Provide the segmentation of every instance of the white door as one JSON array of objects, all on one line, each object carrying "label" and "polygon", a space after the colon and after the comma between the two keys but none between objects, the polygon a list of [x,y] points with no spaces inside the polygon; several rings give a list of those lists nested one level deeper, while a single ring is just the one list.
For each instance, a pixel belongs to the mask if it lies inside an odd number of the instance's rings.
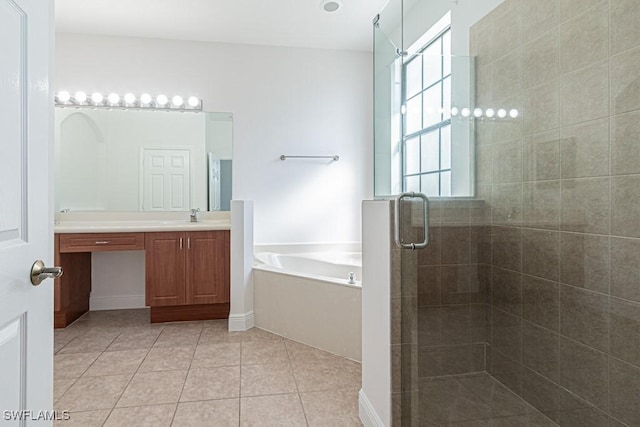
[{"label": "white door", "polygon": [[27,425],[50,425],[51,421],[30,421],[23,418],[48,417],[44,411],[52,410],[53,366],[53,282],[48,279],[38,286],[30,284],[30,269],[35,260],[43,260],[49,267],[53,261],[53,143],[53,104],[50,75],[53,56],[53,0],[0,0],[0,426]]},{"label": "white door", "polygon": [[191,192],[190,177],[190,151],[182,149],[143,149],[143,164],[142,171],[143,181],[142,185],[143,191],[143,211],[186,211],[190,209]]}]

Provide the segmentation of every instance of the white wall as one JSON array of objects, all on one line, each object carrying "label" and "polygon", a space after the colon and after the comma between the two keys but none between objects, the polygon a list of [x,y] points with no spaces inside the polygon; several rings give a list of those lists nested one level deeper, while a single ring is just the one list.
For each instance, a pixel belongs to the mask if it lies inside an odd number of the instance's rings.
[{"label": "white wall", "polygon": [[[234,117],[233,176],[233,198],[255,201],[255,238],[257,243],[333,242],[360,241],[360,201],[372,196],[372,58],[370,53],[144,39],[58,34],[56,40],[56,89],[95,91],[124,93],[128,91],[187,95],[194,94],[202,98],[207,111],[232,112]],[[341,161],[331,164],[320,161],[279,161],[280,154],[299,155],[338,154]]]}]

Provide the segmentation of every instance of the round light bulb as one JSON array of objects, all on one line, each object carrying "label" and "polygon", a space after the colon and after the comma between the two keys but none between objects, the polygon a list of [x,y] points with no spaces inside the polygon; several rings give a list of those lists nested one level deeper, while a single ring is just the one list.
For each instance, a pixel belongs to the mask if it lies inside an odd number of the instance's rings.
[{"label": "round light bulb", "polygon": [[519,115],[519,111],[516,109],[511,109],[509,112],[509,116],[514,119],[518,117]]},{"label": "round light bulb", "polygon": [[480,108],[475,108],[473,112],[474,117],[478,118],[482,117],[483,114],[483,110]]},{"label": "round light bulb", "polygon": [[451,110],[451,116],[457,116],[459,113],[459,109],[456,107],[452,107]]},{"label": "round light bulb", "polygon": [[136,100],[136,98],[134,94],[132,93],[128,93],[124,95],[124,100],[126,104],[134,104]]},{"label": "round light bulb", "polygon": [[96,92],[91,95],[91,99],[94,104],[100,104],[103,102],[104,98],[104,97],[101,93],[97,92]]},{"label": "round light bulb", "polygon": [[156,103],[161,106],[163,106],[167,104],[168,102],[168,98],[166,95],[162,94],[161,94],[156,97]]},{"label": "round light bulb", "polygon": [[177,95],[172,98],[172,105],[176,107],[181,107],[184,103],[184,99],[180,96]]},{"label": "round light bulb", "polygon": [[194,108],[199,106],[200,104],[200,99],[195,96],[190,96],[187,101],[189,106]]},{"label": "round light bulb", "polygon": [[75,101],[81,104],[86,102],[87,98],[87,97],[86,93],[82,91],[79,91],[75,93],[74,96]]},{"label": "round light bulb", "polygon": [[486,117],[491,118],[493,118],[495,115],[495,110],[491,108],[488,108],[485,112]]},{"label": "round light bulb", "polygon": [[120,97],[118,94],[114,93],[110,93],[107,98],[109,104],[113,105],[117,105],[120,101]]},{"label": "round light bulb", "polygon": [[152,98],[149,94],[145,93],[143,93],[140,97],[140,99],[141,103],[147,105],[151,103],[152,99]]},{"label": "round light bulb", "polygon": [[65,91],[60,91],[57,96],[59,102],[66,103],[70,100],[71,97],[69,92]]},{"label": "round light bulb", "polygon": [[461,115],[464,117],[469,117],[471,113],[470,109],[466,107],[461,110]]},{"label": "round light bulb", "polygon": [[497,113],[498,117],[501,118],[505,118],[507,114],[506,110],[504,109],[499,109]]}]

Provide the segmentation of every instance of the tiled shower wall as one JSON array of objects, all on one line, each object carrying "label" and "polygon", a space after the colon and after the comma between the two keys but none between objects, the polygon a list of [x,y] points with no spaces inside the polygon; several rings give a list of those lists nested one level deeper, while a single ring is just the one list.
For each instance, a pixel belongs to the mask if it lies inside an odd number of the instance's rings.
[{"label": "tiled shower wall", "polygon": [[[485,225],[442,226],[434,234],[434,245],[421,260],[419,273],[439,291],[418,292],[420,308],[439,298],[440,307],[466,297],[470,308],[487,301],[486,370],[558,424],[572,426],[640,425],[640,209],[640,0],[507,0],[471,29],[472,54],[477,56],[476,101],[481,108],[517,108],[522,114],[515,120],[476,122],[478,198],[487,201],[483,220]],[[429,363],[420,366],[421,372],[454,372],[477,369],[483,364],[474,350],[482,337],[470,329],[471,338],[455,343],[447,341],[456,322],[448,322],[419,337],[437,338],[444,349],[432,348]],[[459,241],[478,228],[492,244],[476,258],[465,249],[449,252],[450,238]],[[492,289],[483,301],[481,294],[457,295],[447,291],[453,283],[470,283],[475,270]],[[465,366],[453,366],[437,354],[468,349]],[[445,267],[453,260],[461,267]]]}]

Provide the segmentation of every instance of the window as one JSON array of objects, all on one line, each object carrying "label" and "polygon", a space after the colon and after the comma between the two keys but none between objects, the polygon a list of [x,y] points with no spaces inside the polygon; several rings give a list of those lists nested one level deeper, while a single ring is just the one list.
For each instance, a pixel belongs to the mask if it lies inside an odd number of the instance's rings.
[{"label": "window", "polygon": [[[402,174],[404,191],[422,192],[428,196],[452,196],[451,115],[451,31],[449,22],[419,50],[406,58],[403,67],[403,101]],[[432,28],[428,34],[433,34]]]}]

